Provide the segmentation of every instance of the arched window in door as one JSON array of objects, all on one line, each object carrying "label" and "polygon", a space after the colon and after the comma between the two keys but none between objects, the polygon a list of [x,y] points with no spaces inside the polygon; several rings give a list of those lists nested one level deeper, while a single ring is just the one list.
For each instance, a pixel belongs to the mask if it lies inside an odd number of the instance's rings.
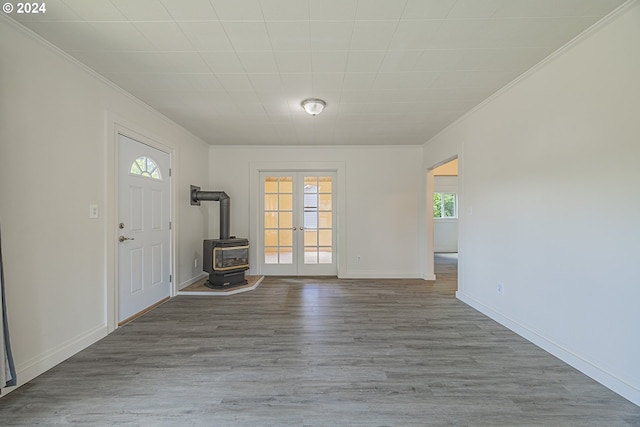
[{"label": "arched window in door", "polygon": [[150,158],[145,156],[141,156],[136,159],[131,165],[130,172],[131,174],[145,177],[158,180],[163,180],[159,169],[155,161]]}]

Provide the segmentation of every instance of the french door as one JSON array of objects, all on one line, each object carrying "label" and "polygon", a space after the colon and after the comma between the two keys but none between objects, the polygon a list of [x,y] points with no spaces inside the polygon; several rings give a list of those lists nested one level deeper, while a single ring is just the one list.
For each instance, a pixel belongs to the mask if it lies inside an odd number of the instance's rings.
[{"label": "french door", "polygon": [[337,275],[335,199],[335,172],[307,171],[305,172],[261,172],[260,177],[261,184],[260,201],[260,222],[261,238],[259,255],[262,274],[273,275]]}]

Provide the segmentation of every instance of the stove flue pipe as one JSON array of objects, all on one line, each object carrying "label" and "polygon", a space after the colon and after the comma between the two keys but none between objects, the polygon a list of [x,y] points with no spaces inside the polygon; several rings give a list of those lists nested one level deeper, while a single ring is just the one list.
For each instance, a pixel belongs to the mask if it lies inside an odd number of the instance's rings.
[{"label": "stove flue pipe", "polygon": [[199,207],[201,201],[220,201],[220,240],[230,239],[230,197],[223,191],[201,191],[199,187],[191,185],[190,189],[191,193],[191,205],[198,205]]}]

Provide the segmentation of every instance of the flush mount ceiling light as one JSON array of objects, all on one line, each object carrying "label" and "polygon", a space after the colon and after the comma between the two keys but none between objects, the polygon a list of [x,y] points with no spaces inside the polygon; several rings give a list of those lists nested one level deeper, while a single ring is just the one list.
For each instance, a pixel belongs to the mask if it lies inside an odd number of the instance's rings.
[{"label": "flush mount ceiling light", "polygon": [[307,99],[302,101],[301,105],[306,112],[311,115],[315,116],[321,113],[324,109],[326,105],[326,102],[320,99],[315,99]]}]

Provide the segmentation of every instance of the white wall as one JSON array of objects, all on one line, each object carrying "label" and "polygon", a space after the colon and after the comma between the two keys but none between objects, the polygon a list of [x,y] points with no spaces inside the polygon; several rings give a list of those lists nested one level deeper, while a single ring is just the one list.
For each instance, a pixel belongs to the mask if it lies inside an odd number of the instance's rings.
[{"label": "white wall", "polygon": [[[640,285],[640,224],[636,218],[640,208],[638,193],[640,181],[640,69],[640,6],[637,2],[538,68],[508,89],[425,144],[425,165],[433,164],[452,151],[461,155],[461,184],[464,189],[461,223],[461,274],[458,297],[575,366],[632,401],[640,405]],[[504,283],[504,295],[496,293],[497,282]]]},{"label": "white wall", "polygon": [[[220,146],[210,148],[210,190],[224,190],[230,195],[232,208],[231,223],[231,235],[249,236],[253,209],[255,222],[257,219],[257,200],[251,200],[252,188],[257,188],[258,180],[251,182],[251,171],[258,163],[262,166],[275,165],[297,169],[300,165],[338,163],[344,168],[344,182],[339,182],[338,186],[344,185],[345,218],[338,218],[338,241],[339,276],[344,277],[422,277],[424,223],[419,219],[424,217],[425,191],[422,183],[422,147],[268,147],[229,147]],[[218,208],[211,206],[211,238],[218,238]]]},{"label": "white wall", "polygon": [[[458,218],[436,218],[434,221],[434,252],[447,252],[452,253],[458,251]],[[458,176],[434,176],[434,192],[458,193]]]},{"label": "white wall", "polygon": [[[200,250],[208,219],[203,210],[188,206],[188,182],[208,180],[208,146],[137,100],[98,77],[5,16],[0,19],[0,218],[2,229],[8,320],[19,383],[24,383],[105,335],[113,326],[113,310],[107,308],[114,298],[113,256],[115,249],[114,177],[111,171],[116,124],[167,146],[173,152],[176,192],[174,219],[176,260],[174,275],[180,283],[194,276],[192,261],[194,254]],[[100,219],[89,219],[89,204],[99,204]]]}]

